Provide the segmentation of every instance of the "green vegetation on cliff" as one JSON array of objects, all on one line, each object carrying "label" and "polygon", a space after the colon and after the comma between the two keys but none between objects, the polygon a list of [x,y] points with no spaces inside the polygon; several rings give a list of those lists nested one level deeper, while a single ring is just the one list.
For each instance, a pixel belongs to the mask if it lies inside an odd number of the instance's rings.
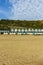
[{"label": "green vegetation on cliff", "polygon": [[40,29],[38,28],[43,29],[43,20],[32,21],[24,20],[6,20],[2,19],[1,21],[0,19],[0,28],[1,30],[6,29],[10,30],[12,28],[23,28],[21,27],[26,28],[32,28],[37,29],[35,28]]}]

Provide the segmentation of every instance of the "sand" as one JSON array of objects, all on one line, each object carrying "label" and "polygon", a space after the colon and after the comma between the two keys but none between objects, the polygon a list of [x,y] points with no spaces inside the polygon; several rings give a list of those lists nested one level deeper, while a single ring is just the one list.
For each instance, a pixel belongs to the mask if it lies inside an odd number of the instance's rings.
[{"label": "sand", "polygon": [[43,36],[39,36],[29,35],[0,35],[0,65],[43,65]]}]

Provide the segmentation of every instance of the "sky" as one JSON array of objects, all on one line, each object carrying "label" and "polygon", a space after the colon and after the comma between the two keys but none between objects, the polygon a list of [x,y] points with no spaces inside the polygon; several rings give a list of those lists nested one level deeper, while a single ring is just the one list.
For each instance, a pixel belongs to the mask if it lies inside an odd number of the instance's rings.
[{"label": "sky", "polygon": [[0,0],[0,19],[7,19],[20,20],[43,20],[43,0]]}]

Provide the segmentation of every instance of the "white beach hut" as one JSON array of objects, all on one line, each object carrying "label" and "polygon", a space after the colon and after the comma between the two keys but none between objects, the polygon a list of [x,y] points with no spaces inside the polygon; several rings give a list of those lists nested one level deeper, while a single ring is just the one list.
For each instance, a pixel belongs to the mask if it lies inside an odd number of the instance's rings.
[{"label": "white beach hut", "polygon": [[37,33],[37,35],[42,35],[42,33]]},{"label": "white beach hut", "polygon": [[27,29],[27,34],[32,34],[32,29]]},{"label": "white beach hut", "polygon": [[21,35],[23,33],[18,33],[16,34]]},{"label": "white beach hut", "polygon": [[43,29],[41,29],[41,32],[43,32]]},{"label": "white beach hut", "polygon": [[25,29],[24,33],[25,32],[26,35],[28,33],[28,29]]},{"label": "white beach hut", "polygon": [[10,33],[8,34],[13,34],[14,33],[14,29],[11,29]]},{"label": "white beach hut", "polygon": [[7,34],[8,34],[7,30],[5,33],[5,31],[2,33]]},{"label": "white beach hut", "polygon": [[18,30],[17,34],[20,35],[21,35],[21,29],[18,29]]},{"label": "white beach hut", "polygon": [[38,32],[38,29],[33,30],[36,32]]},{"label": "white beach hut", "polygon": [[13,30],[15,29],[11,29],[11,32],[15,31]]},{"label": "white beach hut", "polygon": [[18,30],[19,29],[14,29],[14,32],[17,32]]},{"label": "white beach hut", "polygon": [[34,29],[30,30],[33,32],[34,32]]},{"label": "white beach hut", "polygon": [[26,30],[22,29],[21,28],[21,32],[24,32]]},{"label": "white beach hut", "polygon": [[29,30],[25,29],[25,33],[26,32]]},{"label": "white beach hut", "polygon": [[38,29],[38,32],[41,32],[41,29]]},{"label": "white beach hut", "polygon": [[8,34],[9,31],[7,30],[1,30],[0,32],[4,34]]},{"label": "white beach hut", "polygon": [[41,32],[43,36],[43,29],[41,29]]},{"label": "white beach hut", "polygon": [[27,30],[30,32],[33,30],[29,29]]},{"label": "white beach hut", "polygon": [[18,33],[21,32],[21,29],[18,29]]}]

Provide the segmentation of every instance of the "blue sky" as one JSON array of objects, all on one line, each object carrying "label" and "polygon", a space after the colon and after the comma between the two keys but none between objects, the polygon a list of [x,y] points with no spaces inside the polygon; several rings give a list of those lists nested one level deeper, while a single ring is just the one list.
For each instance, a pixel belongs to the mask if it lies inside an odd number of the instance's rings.
[{"label": "blue sky", "polygon": [[10,10],[11,12],[11,7],[10,9],[11,6],[9,2],[9,0],[0,0],[0,19],[4,19],[2,18],[7,19],[11,16]]},{"label": "blue sky", "polygon": [[0,0],[0,19],[14,19],[18,20],[16,19],[23,20],[40,20],[38,19],[42,20],[43,18],[43,0]]}]

